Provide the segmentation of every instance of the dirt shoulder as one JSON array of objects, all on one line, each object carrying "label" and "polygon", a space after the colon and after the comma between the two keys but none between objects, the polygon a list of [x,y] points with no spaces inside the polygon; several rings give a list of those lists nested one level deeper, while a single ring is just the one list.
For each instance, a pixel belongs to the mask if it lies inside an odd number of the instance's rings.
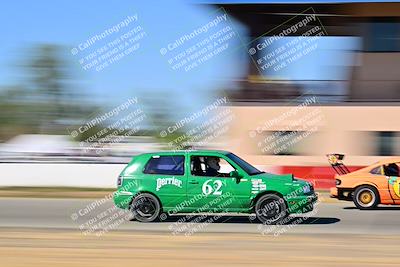
[{"label": "dirt shoulder", "polygon": [[326,267],[345,266],[357,267],[362,266],[398,266],[398,239],[394,236],[383,236],[375,235],[367,236],[352,234],[341,235],[337,234],[320,235],[316,234],[308,235],[284,235],[279,237],[265,236],[258,234],[209,233],[190,236],[174,236],[170,234],[151,232],[109,232],[100,237],[92,236],[85,236],[76,231],[58,231],[46,229],[0,229],[0,257],[2,261],[2,266],[15,267],[29,266],[34,267],[42,267],[93,266],[99,267],[128,265],[141,266],[172,266],[176,267],[185,266],[199,267],[208,266],[286,266],[307,267],[328,266]]}]

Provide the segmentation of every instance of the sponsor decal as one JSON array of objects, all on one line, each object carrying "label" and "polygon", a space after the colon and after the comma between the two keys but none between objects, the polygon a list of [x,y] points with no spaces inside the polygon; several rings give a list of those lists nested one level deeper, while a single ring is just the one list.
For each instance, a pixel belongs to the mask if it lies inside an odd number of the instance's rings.
[{"label": "sponsor decal", "polygon": [[254,194],[256,194],[260,192],[261,191],[267,190],[266,189],[266,185],[263,181],[262,179],[251,179],[252,186],[251,191]]},{"label": "sponsor decal", "polygon": [[158,178],[157,181],[156,191],[159,191],[163,186],[168,185],[172,185],[177,187],[182,188],[182,181],[173,177],[171,178]]},{"label": "sponsor decal", "polygon": [[393,186],[393,189],[396,195],[400,198],[400,178],[396,177],[388,177],[389,181],[389,184]]}]

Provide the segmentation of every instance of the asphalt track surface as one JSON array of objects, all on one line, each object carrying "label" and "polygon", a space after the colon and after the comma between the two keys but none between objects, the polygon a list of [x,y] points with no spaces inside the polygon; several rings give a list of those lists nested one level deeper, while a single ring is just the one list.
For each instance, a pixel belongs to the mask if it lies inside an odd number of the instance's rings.
[{"label": "asphalt track surface", "polygon": [[[105,216],[110,217],[119,210],[114,209],[111,201],[97,205],[88,212],[88,208],[97,200],[77,199],[49,199],[27,198],[0,198],[0,227],[16,227],[79,230],[79,226],[83,224],[87,227],[100,224],[88,221],[111,208]],[[357,210],[351,202],[335,202],[333,203],[319,203],[306,220],[301,220],[300,224],[293,223],[286,226],[289,233],[314,234],[318,233],[357,234],[375,234],[400,235],[400,206],[380,206],[377,210],[365,211]],[[198,232],[260,233],[260,225],[249,216],[232,215],[219,217],[205,228],[199,228]],[[186,219],[182,216],[174,216],[163,222],[155,223],[141,223],[127,220],[120,224],[114,229],[119,230],[170,232],[182,225],[189,224],[193,225],[194,219]],[[78,219],[72,220],[72,214],[78,214]],[[104,229],[107,224],[102,224]]]},{"label": "asphalt track surface", "polygon": [[[100,228],[99,221],[93,222],[94,218],[102,218],[101,223],[118,212],[109,201],[97,206],[89,211],[84,209],[90,206],[93,200],[70,199],[0,198],[0,258],[3,266],[114,266],[118,264],[141,266],[240,266],[244,265],[275,266],[399,266],[400,207],[390,206],[383,206],[371,211],[356,210],[351,202],[319,203],[309,218],[296,218],[286,225],[271,227],[261,225],[248,216],[235,215],[216,217],[192,217],[186,222],[181,221],[190,218],[183,215],[168,218],[162,222],[154,223],[140,223],[123,219],[119,225],[103,224]],[[81,225],[97,225],[96,231],[89,231]],[[212,218],[212,223],[206,223],[207,218]],[[128,214],[119,213],[121,219]]]}]

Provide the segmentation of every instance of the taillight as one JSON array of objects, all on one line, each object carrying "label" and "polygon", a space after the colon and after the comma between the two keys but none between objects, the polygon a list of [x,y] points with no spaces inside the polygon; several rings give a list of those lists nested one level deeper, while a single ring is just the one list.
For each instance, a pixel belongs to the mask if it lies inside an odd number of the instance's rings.
[{"label": "taillight", "polygon": [[122,184],[123,179],[122,176],[118,176],[117,182],[117,186],[121,186]]}]

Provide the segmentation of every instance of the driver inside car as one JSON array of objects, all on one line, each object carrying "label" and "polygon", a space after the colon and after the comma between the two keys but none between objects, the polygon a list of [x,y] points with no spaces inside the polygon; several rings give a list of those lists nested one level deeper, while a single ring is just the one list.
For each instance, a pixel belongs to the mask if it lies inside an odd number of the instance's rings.
[{"label": "driver inside car", "polygon": [[219,173],[220,167],[220,163],[219,165],[220,159],[217,157],[207,157],[206,162],[206,171],[205,176],[210,176],[215,177],[213,176],[218,176],[221,174]]},{"label": "driver inside car", "polygon": [[384,172],[386,176],[394,176],[398,177],[399,175],[399,168],[396,163],[391,163],[389,164],[384,166]]}]

